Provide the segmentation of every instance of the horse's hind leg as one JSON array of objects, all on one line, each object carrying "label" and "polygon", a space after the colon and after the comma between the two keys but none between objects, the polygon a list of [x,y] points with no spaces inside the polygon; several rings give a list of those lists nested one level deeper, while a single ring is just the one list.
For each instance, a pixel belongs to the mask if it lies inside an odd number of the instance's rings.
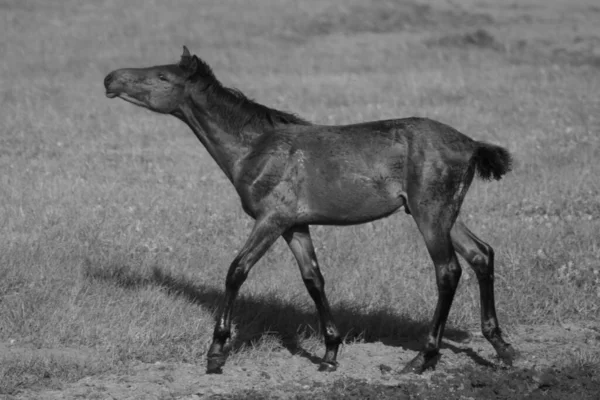
[{"label": "horse's hind leg", "polygon": [[503,340],[496,313],[494,295],[494,252],[492,247],[478,238],[461,222],[458,221],[451,230],[451,238],[456,250],[468,263],[474,271],[478,280],[480,291],[481,315],[481,321],[482,331],[487,340],[492,344],[500,358],[509,365],[511,366],[516,353],[512,346]]},{"label": "horse's hind leg", "polygon": [[341,342],[341,337],[334,322],[324,290],[324,280],[319,268],[308,226],[307,225],[293,227],[282,235],[288,244],[298,263],[302,277],[310,295],[314,301],[319,314],[321,326],[325,338],[326,352],[319,369],[321,371],[334,371],[338,364],[336,360],[339,346]]},{"label": "horse's hind leg", "polygon": [[419,211],[418,202],[413,202],[410,209],[419,229],[424,237],[428,251],[435,265],[438,299],[433,319],[428,334],[426,344],[416,357],[407,364],[402,373],[414,372],[420,373],[437,362],[441,341],[448,316],[461,274],[461,268],[454,250],[450,235],[450,231],[457,214],[454,207],[446,207],[441,202]]}]

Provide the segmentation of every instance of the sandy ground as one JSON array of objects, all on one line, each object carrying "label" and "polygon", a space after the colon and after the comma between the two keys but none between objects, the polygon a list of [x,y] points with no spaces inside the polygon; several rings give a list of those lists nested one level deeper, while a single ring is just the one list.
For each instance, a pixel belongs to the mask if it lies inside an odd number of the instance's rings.
[{"label": "sandy ground", "polygon": [[[230,360],[222,375],[206,375],[203,365],[169,363],[139,364],[132,367],[127,374],[111,374],[86,377],[59,390],[23,391],[6,399],[140,399],[269,398],[335,398],[341,392],[340,398],[439,398],[535,398],[536,393],[545,398],[551,398],[553,391],[558,396],[577,393],[579,399],[600,397],[600,379],[588,373],[585,364],[586,356],[597,363],[600,352],[600,324],[552,326],[522,326],[513,328],[508,338],[522,355],[511,369],[500,365],[491,347],[479,333],[472,333],[459,340],[445,340],[442,356],[435,370],[416,377],[400,375],[396,372],[415,355],[415,343],[365,343],[344,346],[339,358],[340,368],[334,373],[317,373],[317,358],[311,354],[292,354],[284,350],[259,355],[253,359]],[[58,355],[63,350],[22,348],[5,343],[0,350],[6,356],[23,356],[30,352],[43,351]]]}]

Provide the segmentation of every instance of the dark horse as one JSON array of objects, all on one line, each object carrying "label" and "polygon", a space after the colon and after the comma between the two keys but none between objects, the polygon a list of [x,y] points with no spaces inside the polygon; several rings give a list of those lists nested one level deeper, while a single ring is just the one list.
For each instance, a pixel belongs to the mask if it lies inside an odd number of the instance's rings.
[{"label": "dark horse", "polygon": [[251,268],[281,235],[297,260],[304,283],[317,308],[325,339],[326,352],[319,369],[326,371],[335,370],[341,337],[333,319],[309,230],[309,225],[347,225],[364,223],[388,216],[402,208],[414,218],[435,266],[438,292],[437,304],[425,346],[403,371],[420,373],[437,360],[443,331],[461,273],[456,251],[468,262],[475,272],[480,289],[482,332],[504,362],[511,364],[516,352],[503,339],[496,315],[494,296],[494,253],[492,247],[475,236],[457,217],[463,200],[475,174],[484,179],[499,179],[511,169],[511,157],[505,148],[476,141],[446,125],[426,118],[410,118],[337,126],[314,125],[292,114],[272,109],[248,99],[238,91],[224,87],[217,79],[208,65],[185,48],[179,64],[136,69],[119,69],[107,75],[104,82],[108,98],[118,97],[155,112],[174,115],[189,126],[234,186],[241,200],[244,211],[256,221],[246,242],[230,266],[226,277],[225,296],[214,330],[213,341],[208,353],[207,373],[220,373],[226,361],[224,346],[229,338],[234,302]]}]

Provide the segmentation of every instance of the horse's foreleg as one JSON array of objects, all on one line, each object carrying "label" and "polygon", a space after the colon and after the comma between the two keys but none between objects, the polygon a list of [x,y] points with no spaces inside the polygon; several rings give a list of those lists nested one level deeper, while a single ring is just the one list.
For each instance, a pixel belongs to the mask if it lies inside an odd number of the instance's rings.
[{"label": "horse's foreleg", "polygon": [[320,371],[334,371],[338,364],[336,360],[339,346],[341,342],[341,337],[334,322],[324,289],[324,279],[320,271],[310,234],[308,225],[295,227],[285,232],[283,236],[297,260],[303,280],[317,308],[325,340],[326,352],[319,368]]},{"label": "horse's foreleg", "polygon": [[234,303],[240,289],[253,265],[259,260],[282,232],[284,229],[275,222],[273,218],[264,218],[256,221],[253,229],[245,244],[230,266],[226,279],[226,286],[225,297],[215,327],[213,335],[213,341],[208,352],[207,359],[207,373],[221,373],[223,365],[225,364],[226,356],[223,349],[226,342],[231,336],[231,322]]}]

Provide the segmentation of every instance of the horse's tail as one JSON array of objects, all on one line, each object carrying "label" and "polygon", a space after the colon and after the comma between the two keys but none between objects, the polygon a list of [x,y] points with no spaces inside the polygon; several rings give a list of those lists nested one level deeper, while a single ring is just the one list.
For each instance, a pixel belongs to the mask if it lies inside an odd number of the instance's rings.
[{"label": "horse's tail", "polygon": [[512,157],[506,148],[483,142],[476,142],[475,145],[476,146],[471,160],[471,164],[474,165],[479,177],[485,180],[491,180],[492,178],[498,180],[504,175],[512,169]]}]

